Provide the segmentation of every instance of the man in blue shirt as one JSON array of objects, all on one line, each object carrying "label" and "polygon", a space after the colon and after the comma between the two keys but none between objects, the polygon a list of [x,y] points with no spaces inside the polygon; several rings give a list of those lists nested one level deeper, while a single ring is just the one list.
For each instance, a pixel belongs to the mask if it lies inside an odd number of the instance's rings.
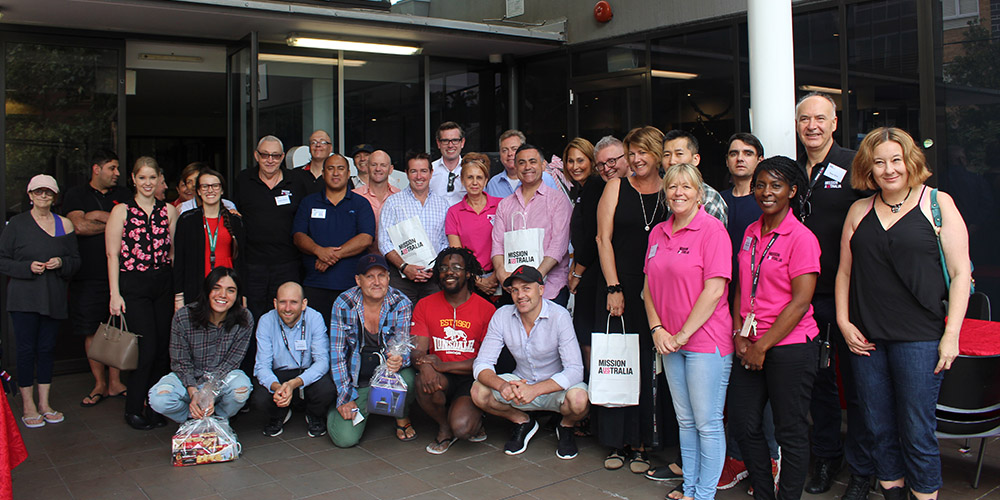
[{"label": "man in blue shirt", "polygon": [[261,317],[256,330],[257,348],[254,372],[255,377],[264,390],[253,391],[258,405],[266,408],[269,419],[263,431],[266,436],[275,437],[283,432],[283,424],[288,421],[291,415],[290,403],[296,394],[305,401],[307,423],[309,437],[326,435],[326,413],[335,396],[335,388],[329,372],[329,342],[326,325],[318,312],[308,306],[301,286],[294,282],[286,282],[279,287],[274,303],[275,308]]},{"label": "man in blue shirt", "polygon": [[[504,132],[499,138],[500,160],[505,170],[493,176],[488,182],[484,191],[491,196],[503,199],[513,194],[521,183],[517,175],[517,168],[515,162],[516,151],[527,141],[524,134],[518,130],[512,129]],[[542,179],[545,184],[554,189],[559,189],[557,181],[547,172],[543,172]]]},{"label": "man in blue shirt", "polygon": [[[583,382],[583,367],[580,348],[569,312],[554,302],[542,298],[544,287],[542,275],[533,266],[521,265],[502,284],[510,290],[514,303],[499,308],[491,320],[473,367],[473,375],[476,379],[471,391],[474,403],[488,413],[502,417],[516,424],[511,438],[505,445],[505,454],[512,455],[523,453],[539,426],[525,411],[549,411],[561,413],[562,419],[556,429],[557,443],[556,457],[572,460],[577,454],[573,428],[589,411],[587,384]],[[516,362],[515,372],[497,375],[495,365],[503,346],[508,347]]]},{"label": "man in blue shirt", "polygon": [[306,196],[297,210],[292,229],[294,243],[304,255],[305,277],[303,281],[304,294],[313,307],[323,315],[324,323],[329,324],[332,304],[339,294],[354,285],[354,270],[360,256],[374,240],[376,226],[373,209],[367,199],[347,189],[350,171],[346,158],[336,153],[325,161],[323,174],[326,186],[325,191]]}]

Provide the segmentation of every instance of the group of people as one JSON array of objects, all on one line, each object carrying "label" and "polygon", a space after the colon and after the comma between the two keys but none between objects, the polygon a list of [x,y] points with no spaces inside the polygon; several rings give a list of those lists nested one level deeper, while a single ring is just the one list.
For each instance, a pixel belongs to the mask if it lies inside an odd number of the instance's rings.
[{"label": "group of people", "polygon": [[[919,148],[903,130],[882,127],[867,134],[857,153],[833,142],[837,108],[832,97],[814,92],[796,105],[796,130],[806,153],[797,161],[781,156],[766,158],[760,141],[745,132],[730,137],[726,159],[733,186],[720,194],[702,179],[698,141],[688,132],[638,126],[621,139],[572,139],[563,151],[561,168],[515,129],[499,136],[501,171],[494,177],[486,154],[467,152],[462,126],[446,121],[435,132],[441,159],[410,152],[402,162],[407,184],[393,186],[391,156],[364,144],[354,148],[355,176],[323,130],[311,134],[309,164],[283,169],[284,146],[274,135],[261,138],[254,153],[257,165],[238,174],[229,202],[223,175],[204,164],[185,171],[181,181],[193,196],[179,208],[155,197],[163,176],[154,158],[140,157],[131,172],[135,195],[118,186],[119,160],[107,151],[95,155],[90,182],[65,194],[64,218],[49,211],[59,187],[51,177],[38,175],[27,186],[33,209],[12,219],[0,238],[0,270],[11,277],[10,309],[18,338],[18,371],[29,428],[63,420],[48,404],[54,330],[67,315],[88,344],[107,313],[127,319],[128,329],[141,335],[138,366],[123,385],[118,370],[90,362],[96,382],[83,407],[120,395],[126,397],[125,420],[136,430],[211,415],[232,418],[251,398],[268,410],[265,435],[280,435],[296,398],[303,399],[309,436],[326,435],[340,448],[358,444],[366,426],[371,377],[378,366],[398,375],[409,388],[395,436],[404,442],[417,438],[407,414],[413,399],[440,426],[425,450],[441,455],[457,440],[484,441],[483,412],[504,418],[515,426],[504,452],[521,454],[539,429],[534,411],[557,412],[557,457],[576,457],[575,436],[593,434],[609,451],[603,465],[660,480],[681,479],[668,498],[709,499],[748,476],[756,499],[789,498],[827,491],[845,459],[852,475],[843,499],[865,499],[876,478],[887,498],[936,498],[942,483],[933,416],[940,379],[958,353],[958,334],[969,294],[968,234],[952,198],[922,184],[931,175]],[[616,324],[639,339],[638,405],[590,407],[585,376],[593,354],[590,335]],[[671,463],[651,468],[648,451],[677,441],[680,452]],[[207,375],[223,384],[213,404],[195,397]],[[846,441],[841,443],[838,365],[848,403]],[[413,349],[391,353],[385,346],[410,340]],[[36,365],[40,403],[33,404],[32,387]]]}]

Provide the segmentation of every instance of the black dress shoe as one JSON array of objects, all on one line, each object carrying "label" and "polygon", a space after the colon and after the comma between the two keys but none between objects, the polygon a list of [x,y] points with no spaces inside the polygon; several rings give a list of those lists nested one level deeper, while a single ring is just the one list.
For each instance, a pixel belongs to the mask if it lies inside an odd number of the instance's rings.
[{"label": "black dress shoe", "polygon": [[813,473],[805,487],[804,491],[810,494],[818,494],[826,492],[831,489],[832,483],[843,463],[843,456],[833,459],[816,458]]},{"label": "black dress shoe", "polygon": [[167,426],[167,421],[165,417],[148,407],[147,407],[145,411],[145,418],[151,427],[155,428]]},{"label": "black dress shoe", "polygon": [[841,500],[868,500],[871,487],[871,478],[868,476],[860,476],[852,474],[850,477],[847,487],[844,493],[841,497]]},{"label": "black dress shoe", "polygon": [[125,414],[125,420],[128,425],[134,429],[139,430],[149,430],[153,429],[153,425],[150,424],[142,415],[136,414]]}]

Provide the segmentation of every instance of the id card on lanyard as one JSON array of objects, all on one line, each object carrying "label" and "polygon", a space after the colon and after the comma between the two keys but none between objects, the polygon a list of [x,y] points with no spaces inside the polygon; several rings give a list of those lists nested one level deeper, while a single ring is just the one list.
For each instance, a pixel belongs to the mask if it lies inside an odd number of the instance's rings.
[{"label": "id card on lanyard", "polygon": [[298,368],[302,369],[303,355],[308,348],[306,341],[306,321],[304,317],[301,319],[300,338],[294,340],[295,346],[294,350],[290,347],[284,328],[283,322],[279,319],[278,320],[280,330],[283,342],[290,355],[294,358],[296,358],[294,352],[299,352],[296,360]]},{"label": "id card on lanyard", "polygon": [[774,233],[771,239],[764,249],[761,256],[760,260],[756,261],[755,257],[758,240],[755,236],[750,251],[750,268],[752,281],[750,297],[750,312],[745,319],[739,335],[743,337],[756,336],[756,332],[757,322],[755,318],[755,304],[756,294],[763,262],[770,249],[779,236],[779,233]]},{"label": "id card on lanyard", "polygon": [[219,231],[219,227],[222,223],[222,215],[220,213],[216,223],[214,234],[210,229],[210,227],[207,221],[207,217],[203,217],[204,226],[209,244],[210,254],[209,256],[211,269],[214,269],[216,260],[216,249]]}]

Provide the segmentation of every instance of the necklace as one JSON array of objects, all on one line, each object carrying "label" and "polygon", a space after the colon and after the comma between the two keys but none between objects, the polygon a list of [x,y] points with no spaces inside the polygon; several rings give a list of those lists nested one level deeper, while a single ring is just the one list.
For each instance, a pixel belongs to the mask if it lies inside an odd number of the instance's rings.
[{"label": "necklace", "polygon": [[884,198],[882,191],[879,192],[879,196],[882,202],[887,205],[890,209],[892,213],[898,213],[900,209],[903,204],[908,198],[912,191],[912,187],[910,187],[906,195],[902,201],[898,203],[894,204],[889,204]]},{"label": "necklace", "polygon": [[645,231],[648,232],[650,231],[650,224],[655,221],[655,217],[661,198],[662,190],[657,190],[657,200],[652,214],[648,222],[646,219],[646,214],[645,210],[643,197],[642,193],[636,190],[639,195],[645,226]]}]

